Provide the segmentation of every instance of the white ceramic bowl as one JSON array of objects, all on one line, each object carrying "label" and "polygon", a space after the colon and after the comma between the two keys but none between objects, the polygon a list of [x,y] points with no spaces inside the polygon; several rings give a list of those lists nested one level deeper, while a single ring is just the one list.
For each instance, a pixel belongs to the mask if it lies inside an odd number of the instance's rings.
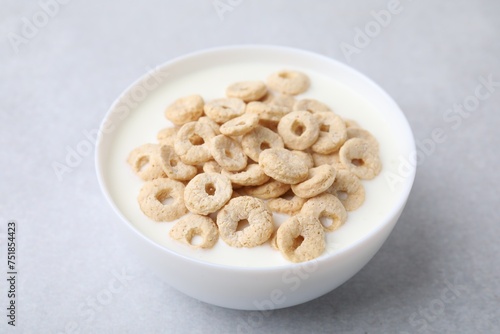
[{"label": "white ceramic bowl", "polygon": [[[415,172],[415,164],[407,163],[401,164],[415,152],[415,145],[411,130],[405,117],[395,102],[377,85],[365,76],[343,64],[329,58],[309,52],[285,47],[263,46],[233,46],[206,50],[175,59],[146,74],[127,89],[113,104],[102,123],[96,151],[96,165],[99,182],[107,200],[120,218],[118,222],[132,249],[151,265],[168,284],[186,294],[205,302],[228,308],[255,310],[283,308],[303,303],[328,293],[356,274],[378,251],[394,227],[405,205],[413,183]],[[298,264],[291,263],[272,267],[246,267],[215,264],[181,254],[156,243],[141,233],[119,208],[115,196],[110,190],[108,156],[112,154],[111,150],[116,131],[122,123],[156,88],[154,75],[168,73],[166,80],[173,84],[187,73],[230,63],[242,61],[263,62],[277,62],[287,67],[308,69],[335,79],[360,94],[381,113],[377,116],[389,122],[398,139],[399,151],[391,157],[384,168],[389,168],[397,181],[396,199],[381,219],[369,223],[370,227],[355,242],[312,261]],[[129,196],[136,197],[137,193],[131,192]]]}]

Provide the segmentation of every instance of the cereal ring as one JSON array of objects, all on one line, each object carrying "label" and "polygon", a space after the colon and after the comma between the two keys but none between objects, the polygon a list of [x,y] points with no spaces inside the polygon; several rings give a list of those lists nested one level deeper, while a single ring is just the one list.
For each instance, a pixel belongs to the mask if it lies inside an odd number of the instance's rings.
[{"label": "cereal ring", "polygon": [[274,90],[278,91],[284,94],[292,95],[296,95],[304,92],[308,89],[310,84],[309,79],[306,75],[297,71],[293,71],[283,70],[278,72],[271,74],[268,78],[267,82],[269,87]]},{"label": "cereal ring", "polygon": [[329,154],[326,155],[317,153],[313,153],[312,156],[314,162],[314,166],[317,167],[326,164],[332,165],[336,170],[345,169],[344,165],[340,162],[340,159],[338,151],[337,152]]},{"label": "cereal ring", "polygon": [[144,144],[132,150],[128,157],[127,161],[131,166],[133,170],[142,180],[147,181],[163,177],[165,177],[165,174],[161,166],[160,161],[159,152],[160,148],[159,145],[153,144]]},{"label": "cereal ring", "polygon": [[218,173],[220,174],[222,170],[222,167],[215,161],[209,161],[205,163],[204,163],[202,167],[202,171],[205,173]]},{"label": "cereal ring", "polygon": [[276,198],[282,195],[291,189],[289,184],[285,184],[275,180],[271,179],[269,181],[259,186],[248,187],[242,188],[245,194],[256,197],[262,199],[269,199]]},{"label": "cereal ring", "polygon": [[270,121],[263,120],[259,120],[258,126],[259,125],[268,129],[275,133],[277,133],[277,127],[278,123]]},{"label": "cereal ring", "polygon": [[166,118],[176,125],[182,125],[186,123],[195,121],[199,119],[203,114],[204,102],[202,97],[198,95],[192,95],[190,96],[182,97],[173,102],[171,105],[166,108],[165,113]]},{"label": "cereal ring", "polygon": [[282,137],[286,147],[291,149],[300,150],[306,149],[315,143],[318,138],[319,132],[319,124],[316,118],[310,113],[306,111],[293,111],[282,117],[278,125],[278,132]]},{"label": "cereal ring", "polygon": [[260,121],[265,121],[272,123],[277,124],[283,116],[289,113],[290,109],[287,107],[272,105],[261,102],[255,101],[257,102],[250,102],[246,107],[246,113],[258,115]]},{"label": "cereal ring", "polygon": [[226,96],[235,98],[239,98],[245,102],[256,101],[260,99],[266,95],[267,89],[266,85],[260,81],[246,81],[242,82],[238,82],[230,85],[226,90]]},{"label": "cereal ring", "polygon": [[357,138],[353,138],[346,141],[339,151],[340,160],[343,165],[356,176],[362,179],[372,179],[377,175],[378,175],[381,169],[381,163],[376,150],[371,143],[363,139]]},{"label": "cereal ring", "polygon": [[237,141],[231,138],[224,135],[219,135],[211,139],[210,146],[212,155],[217,163],[224,169],[228,171],[239,171],[245,168],[247,164],[247,156],[245,155],[241,146]]},{"label": "cereal ring", "polygon": [[175,142],[176,137],[177,129],[172,127],[168,127],[159,131],[157,135],[158,142],[162,145],[168,145],[173,147]]},{"label": "cereal ring", "polygon": [[365,198],[365,191],[363,186],[361,182],[355,175],[350,172],[346,170],[338,170],[336,178],[332,185],[327,191],[329,193],[337,197],[341,202],[347,211],[351,211],[355,210],[360,207],[363,203]]},{"label": "cereal ring", "polygon": [[290,218],[286,221],[278,228],[276,242],[279,249],[283,256],[288,260],[294,262],[302,262],[314,259],[322,254],[326,247],[324,232],[321,224],[317,218],[299,214]]},{"label": "cereal ring", "polygon": [[173,147],[165,145],[162,145],[160,149],[160,164],[167,176],[172,179],[182,181],[189,180],[197,174],[197,168],[194,166],[184,164],[176,154]]},{"label": "cereal ring", "polygon": [[336,170],[330,165],[323,165],[318,167],[310,168],[308,174],[308,178],[304,181],[300,183],[290,186],[293,193],[302,198],[310,198],[320,194],[325,191],[333,184],[336,174]]},{"label": "cereal ring", "polygon": [[[330,232],[336,230],[346,222],[347,218],[347,214],[346,210],[338,198],[333,195],[328,193],[321,194],[322,195],[309,199],[303,206],[299,214],[316,217],[320,221],[325,231]],[[323,223],[323,218],[327,219]]]},{"label": "cereal ring", "polygon": [[352,127],[354,128],[348,128],[347,131],[347,139],[358,138],[363,139],[370,143],[377,151],[379,150],[379,146],[378,142],[372,134],[368,131],[364,129],[360,128],[356,128]]},{"label": "cereal ring", "polygon": [[318,112],[331,111],[331,109],[325,104],[317,100],[313,99],[303,99],[296,102],[293,107],[293,110],[298,111],[307,111],[313,113]]},{"label": "cereal ring", "polygon": [[269,90],[267,94],[262,100],[261,98],[261,102],[275,106],[286,107],[291,111],[296,101],[296,100],[293,96],[279,93],[275,93],[270,91]]},{"label": "cereal ring", "polygon": [[266,175],[258,164],[248,164],[243,171],[235,173],[224,170],[222,170],[222,174],[227,176],[229,178],[233,185],[252,186],[256,186],[261,185],[265,183],[269,180],[269,176]]},{"label": "cereal ring", "polygon": [[[141,189],[138,198],[139,205],[143,213],[150,218],[156,221],[161,222],[165,221],[169,222],[179,218],[188,212],[184,202],[184,191],[185,187],[181,182],[165,178],[160,178],[146,182]],[[169,198],[173,199],[173,203],[166,203]]]},{"label": "cereal ring", "polygon": [[205,114],[211,119],[216,122],[221,124],[226,122],[233,118],[243,115],[245,111],[245,103],[241,99],[235,98],[219,98],[206,103],[204,107]]},{"label": "cereal ring", "polygon": [[[218,230],[217,226],[210,217],[192,214],[185,217],[178,221],[172,228],[169,233],[172,238],[185,243],[193,248],[212,248],[218,240]],[[200,244],[193,244],[193,236],[200,236],[202,240]]]},{"label": "cereal ring", "polygon": [[303,198],[299,197],[295,195],[290,190],[288,192],[277,198],[270,199],[267,203],[271,211],[290,215],[294,215],[298,213],[301,209],[303,205],[307,200]]},{"label": "cereal ring", "polygon": [[227,203],[227,201],[231,198],[232,192],[231,182],[226,176],[214,173],[202,173],[195,176],[187,185],[184,194],[184,201],[187,207],[191,212],[204,215],[214,212],[218,210]]},{"label": "cereal ring", "polygon": [[350,128],[358,128],[360,127],[359,123],[356,122],[356,121],[349,119],[345,119],[345,118],[343,119],[347,129]]},{"label": "cereal ring", "polygon": [[318,112],[313,115],[318,119],[320,132],[317,140],[311,147],[313,151],[322,154],[328,154],[337,151],[345,141],[347,137],[347,134],[345,124],[342,118],[332,112]]},{"label": "cereal ring", "polygon": [[256,114],[244,114],[244,115],[234,118],[226,122],[220,126],[220,132],[225,135],[230,136],[238,136],[243,135],[249,132],[258,126],[259,118]]},{"label": "cereal ring", "polygon": [[306,164],[300,157],[288,150],[283,148],[272,148],[261,152],[259,159],[259,165],[267,175],[280,182],[287,184],[295,184],[304,181],[308,175],[308,169]]},{"label": "cereal ring", "polygon": [[279,249],[277,243],[277,231],[278,230],[274,231],[269,240],[269,242],[272,248],[279,251]]},{"label": "cereal ring", "polygon": [[[230,200],[228,204],[217,214],[217,224],[219,228],[220,237],[229,245],[233,247],[254,247],[262,244],[270,238],[274,229],[272,214],[267,208],[263,201],[253,197],[246,196],[242,196]],[[242,224],[249,223],[247,226],[240,230]]]},{"label": "cereal ring", "polygon": [[291,151],[291,152],[303,160],[307,167],[310,168],[314,167],[314,161],[312,157],[309,153],[302,151],[296,150]]},{"label": "cereal ring", "polygon": [[283,148],[284,144],[282,139],[279,135],[272,131],[262,126],[258,126],[250,132],[243,136],[241,144],[245,154],[254,161],[258,162],[260,153],[264,150],[271,148]]},{"label": "cereal ring", "polygon": [[220,133],[220,128],[219,124],[214,121],[208,117],[207,116],[203,116],[199,118],[198,123],[202,123],[207,125],[211,127],[216,135],[219,135]]},{"label": "cereal ring", "polygon": [[191,122],[183,125],[178,131],[174,148],[176,153],[184,163],[192,165],[208,161],[212,158],[209,144],[210,140],[216,135],[212,127],[210,127],[206,122]]}]

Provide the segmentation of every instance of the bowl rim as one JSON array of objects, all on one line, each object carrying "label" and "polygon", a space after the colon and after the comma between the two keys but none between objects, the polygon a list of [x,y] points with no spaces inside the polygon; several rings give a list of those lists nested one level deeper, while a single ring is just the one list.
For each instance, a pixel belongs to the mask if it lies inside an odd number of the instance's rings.
[{"label": "bowl rim", "polygon": [[[105,135],[102,130],[108,120],[115,110],[137,85],[147,79],[149,73],[145,73],[138,78],[123,90],[110,106],[100,124],[94,153],[96,173],[99,186],[106,200],[120,220],[120,224],[125,225],[130,232],[150,246],[173,256],[200,266],[219,269],[227,271],[246,272],[278,272],[305,267],[315,260],[318,266],[333,260],[357,249],[381,232],[404,207],[414,183],[416,172],[416,165],[412,163],[410,172],[406,178],[401,193],[381,224],[362,235],[358,240],[328,255],[324,254],[317,258],[306,262],[281,264],[273,266],[253,266],[249,267],[215,263],[180,254],[157,243],[139,231],[122,213],[114,202],[106,185],[104,174],[104,158],[101,153]],[[407,118],[395,100],[378,84],[364,74],[340,61],[312,51],[286,46],[259,44],[237,44],[233,45],[206,48],[185,54],[166,61],[155,67],[158,71],[173,66],[177,63],[211,54],[224,53],[234,51],[248,50],[264,52],[288,52],[333,63],[336,67],[341,67],[343,71],[347,71],[365,81],[382,96],[392,102],[401,116],[401,125],[406,128],[403,132],[408,134],[408,146],[411,152],[417,151],[414,136]]]}]

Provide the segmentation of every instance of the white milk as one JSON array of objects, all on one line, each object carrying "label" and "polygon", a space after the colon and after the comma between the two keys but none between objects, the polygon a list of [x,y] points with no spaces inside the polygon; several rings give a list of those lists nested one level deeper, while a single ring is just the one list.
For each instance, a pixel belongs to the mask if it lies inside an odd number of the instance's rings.
[{"label": "white milk", "polygon": [[[225,96],[225,87],[236,81],[253,80],[266,80],[268,75],[283,68],[280,64],[239,63],[200,71],[178,78],[172,78],[149,95],[121,124],[113,133],[112,151],[108,158],[106,176],[110,182],[110,192],[118,207],[138,231],[160,245],[175,252],[204,261],[219,264],[250,267],[255,266],[276,266],[290,263],[267,243],[253,248],[232,248],[220,239],[212,249],[204,250],[195,250],[170,238],[169,231],[175,222],[161,223],[152,221],[141,212],[137,200],[138,193],[143,183],[132,171],[126,160],[131,149],[146,143],[155,143],[157,131],[172,125],[164,116],[165,107],[177,98],[192,94],[201,94],[206,101]],[[297,68],[308,74],[311,80],[311,88],[297,98],[311,97],[328,104],[339,116],[357,121],[361,126],[369,131],[378,139],[380,146],[380,155],[383,165],[382,172],[375,179],[363,182],[366,193],[365,203],[358,210],[348,213],[348,221],[338,230],[327,234],[327,253],[336,252],[354,242],[374,228],[374,224],[390,210],[400,193],[391,189],[383,176],[390,171],[394,172],[397,167],[397,157],[401,154],[397,139],[391,131],[390,121],[381,117],[381,113],[367,103],[364,98],[340,83],[319,73]],[[275,214],[275,218],[280,224],[286,216]]]}]

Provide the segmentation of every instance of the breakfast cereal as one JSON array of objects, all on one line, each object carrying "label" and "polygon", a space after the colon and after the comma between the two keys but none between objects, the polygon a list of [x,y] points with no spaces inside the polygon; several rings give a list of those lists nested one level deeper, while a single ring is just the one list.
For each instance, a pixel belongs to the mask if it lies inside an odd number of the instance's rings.
[{"label": "breakfast cereal", "polygon": [[221,124],[226,122],[236,117],[243,115],[245,111],[245,103],[243,100],[236,98],[220,98],[208,102],[205,104],[204,109],[205,114],[211,119],[217,123]]},{"label": "breakfast cereal", "polygon": [[[217,224],[219,228],[219,232],[220,236],[225,242],[234,247],[254,247],[262,244],[269,239],[274,230],[272,214],[267,208],[265,204],[262,200],[253,197],[245,196],[240,196],[230,200],[229,203],[220,210],[217,216]],[[241,230],[237,226],[243,222],[247,222],[248,226]]]},{"label": "breakfast cereal", "polygon": [[231,183],[227,177],[223,175],[215,173],[201,173],[194,177],[186,186],[184,193],[184,199],[186,207],[192,212],[202,215],[206,215],[215,212],[225,205],[231,197],[232,193]]},{"label": "breakfast cereal", "polygon": [[293,111],[282,117],[277,127],[279,135],[283,138],[284,143],[287,148],[295,150],[305,150],[315,143],[318,138],[319,132],[319,123],[315,117],[310,113],[306,111]]},{"label": "breakfast cereal", "polygon": [[327,218],[332,221],[330,225],[322,224],[326,232],[330,232],[337,229],[346,222],[347,218],[347,212],[343,205],[337,197],[328,193],[324,193],[316,197],[309,199],[303,206],[300,212],[302,215],[311,216],[317,218],[321,221],[322,218]]},{"label": "breakfast cereal", "polygon": [[[175,240],[181,241],[194,248],[212,248],[218,240],[218,230],[217,226],[210,217],[193,214],[185,216],[176,223],[169,232],[170,236]],[[203,240],[198,244],[194,244],[193,241],[194,236],[199,236]]]},{"label": "breakfast cereal", "polygon": [[267,87],[263,82],[259,81],[245,81],[234,83],[227,87],[226,92],[227,97],[239,98],[245,102],[256,101],[260,99],[266,95],[267,91]]},{"label": "breakfast cereal", "polygon": [[304,92],[308,89],[310,84],[309,79],[306,75],[297,71],[284,70],[271,74],[268,78],[267,82],[269,87],[274,90],[278,91],[283,94],[292,95],[297,95]]},{"label": "breakfast cereal", "polygon": [[147,181],[166,176],[161,166],[160,159],[160,149],[159,145],[155,144],[145,144],[138,147],[131,151],[127,160],[131,166],[133,170],[142,180]]},{"label": "breakfast cereal", "polygon": [[297,184],[291,185],[291,189],[293,193],[302,198],[310,198],[318,195],[322,193],[328,189],[334,182],[337,171],[330,165],[326,164],[317,167],[309,168],[308,175],[307,179]]},{"label": "breakfast cereal", "polygon": [[[219,238],[232,247],[255,247],[266,243],[281,253],[284,258],[292,262],[308,261],[321,255],[326,249],[326,233],[331,233],[347,222],[348,212],[358,209],[364,202],[365,192],[362,181],[374,178],[381,171],[378,143],[374,136],[354,121],[342,118],[323,102],[310,97],[297,99],[293,96],[306,92],[310,84],[309,78],[301,72],[287,70],[271,74],[265,83],[261,81],[240,81],[227,86],[226,97],[206,101],[199,95],[191,95],[176,100],[165,109],[165,116],[177,126],[160,130],[157,134],[158,144],[146,144],[136,148],[130,153],[127,160],[136,174],[145,181],[138,195],[139,207],[146,216],[156,222],[167,222],[179,219],[169,231],[170,237],[191,247],[204,249],[214,247]],[[273,213],[291,216],[281,224],[274,222]]]},{"label": "breakfast cereal", "polygon": [[193,95],[185,97],[179,98],[166,108],[165,113],[166,118],[176,125],[180,125],[197,120],[203,115],[204,101],[202,97],[198,95]]},{"label": "breakfast cereal", "polygon": [[160,164],[163,170],[169,178],[175,180],[184,181],[189,180],[194,177],[197,173],[197,169],[195,166],[184,164],[177,155],[173,147],[166,145],[162,145],[160,149]]},{"label": "breakfast cereal", "polygon": [[[179,218],[188,212],[184,202],[184,184],[178,181],[166,178],[158,178],[147,182],[146,181],[141,189],[138,197],[138,201],[141,209],[148,217],[155,221],[162,222],[169,222]],[[163,203],[166,201],[172,197],[173,202],[169,203]]]},{"label": "breakfast cereal", "polygon": [[323,228],[318,218],[299,214],[291,217],[280,226],[277,231],[276,242],[279,250],[286,259],[293,262],[302,262],[314,259],[315,258],[322,254],[326,247],[324,232]]}]

